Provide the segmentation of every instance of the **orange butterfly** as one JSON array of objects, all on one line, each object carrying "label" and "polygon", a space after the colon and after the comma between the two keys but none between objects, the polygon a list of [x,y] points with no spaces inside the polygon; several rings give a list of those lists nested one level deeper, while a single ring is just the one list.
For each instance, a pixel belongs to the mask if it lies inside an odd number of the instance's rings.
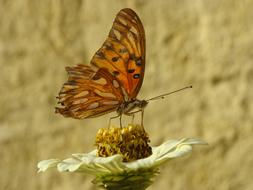
[{"label": "orange butterfly", "polygon": [[148,101],[135,99],[141,87],[144,78],[145,62],[145,34],[143,26],[140,19],[134,11],[128,8],[124,8],[118,13],[113,23],[113,25],[106,40],[102,46],[93,57],[91,61],[91,65],[85,65],[79,64],[73,67],[66,67],[69,76],[67,81],[63,86],[58,96],[60,107],[56,107],[56,113],[59,113],[66,117],[71,117],[79,119],[90,118],[99,116],[116,110],[121,119],[122,114],[130,115],[134,113],[133,110],[136,108],[143,113],[144,108],[148,103]]}]

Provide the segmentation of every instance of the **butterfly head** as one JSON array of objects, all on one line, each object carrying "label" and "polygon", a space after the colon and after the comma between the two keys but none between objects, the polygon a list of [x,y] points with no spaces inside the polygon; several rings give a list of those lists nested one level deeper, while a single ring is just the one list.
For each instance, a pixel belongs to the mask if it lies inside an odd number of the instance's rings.
[{"label": "butterfly head", "polygon": [[138,107],[141,108],[145,108],[147,106],[148,102],[149,101],[143,100],[138,100]]},{"label": "butterfly head", "polygon": [[131,110],[137,108],[141,109],[140,110],[145,108],[147,106],[148,102],[149,101],[144,100],[140,100],[137,99],[133,100],[131,103],[130,101],[129,108],[130,106]]},{"label": "butterfly head", "polygon": [[125,102],[119,106],[118,110],[116,111],[120,114],[128,114],[137,108],[142,109],[143,109],[147,106],[148,102],[149,101],[143,100],[133,99],[135,100],[132,100]]}]

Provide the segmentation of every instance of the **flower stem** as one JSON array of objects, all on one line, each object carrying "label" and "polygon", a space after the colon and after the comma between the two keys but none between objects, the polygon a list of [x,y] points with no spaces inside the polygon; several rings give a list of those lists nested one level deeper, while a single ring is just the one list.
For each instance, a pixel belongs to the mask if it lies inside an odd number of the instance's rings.
[{"label": "flower stem", "polygon": [[108,190],[144,190],[152,184],[153,182],[154,177],[159,173],[157,168],[148,170],[143,171],[129,172],[122,173],[117,175],[109,175],[111,174],[101,176],[97,176],[92,182],[98,186],[99,187]]}]

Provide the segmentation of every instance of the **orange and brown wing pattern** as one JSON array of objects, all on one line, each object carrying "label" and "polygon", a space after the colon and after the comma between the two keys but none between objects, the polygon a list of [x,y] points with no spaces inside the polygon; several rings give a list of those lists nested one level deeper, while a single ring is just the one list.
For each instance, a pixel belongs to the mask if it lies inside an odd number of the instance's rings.
[{"label": "orange and brown wing pattern", "polygon": [[77,119],[81,119],[95,117],[117,110],[118,107],[123,101],[122,91],[121,91],[118,80],[114,77],[105,69],[101,68],[95,71],[92,67],[80,64],[74,67],[66,67],[69,77],[67,82],[63,86],[58,96],[60,107],[56,107],[56,113],[59,113],[66,117],[72,117]]},{"label": "orange and brown wing pattern", "polygon": [[91,60],[91,64],[99,68],[105,68],[114,76],[118,79],[123,87],[127,93],[130,99],[134,99],[137,95],[141,87],[144,75],[145,65],[145,35],[143,26],[138,16],[133,10],[127,8],[121,10],[117,15],[115,19],[112,27],[106,40],[103,45],[96,53]]}]

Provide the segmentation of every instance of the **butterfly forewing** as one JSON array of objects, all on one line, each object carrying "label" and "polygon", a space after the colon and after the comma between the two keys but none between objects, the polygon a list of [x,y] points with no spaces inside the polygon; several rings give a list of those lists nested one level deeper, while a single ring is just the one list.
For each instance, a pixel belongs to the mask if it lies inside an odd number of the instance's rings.
[{"label": "butterfly forewing", "polygon": [[106,40],[103,45],[96,53],[92,59],[91,64],[99,68],[107,68],[110,73],[118,79],[123,87],[127,93],[130,99],[134,99],[137,95],[141,87],[144,75],[145,65],[145,35],[143,26],[139,18],[135,12],[130,9],[122,9],[117,15],[115,19],[112,27]]}]

